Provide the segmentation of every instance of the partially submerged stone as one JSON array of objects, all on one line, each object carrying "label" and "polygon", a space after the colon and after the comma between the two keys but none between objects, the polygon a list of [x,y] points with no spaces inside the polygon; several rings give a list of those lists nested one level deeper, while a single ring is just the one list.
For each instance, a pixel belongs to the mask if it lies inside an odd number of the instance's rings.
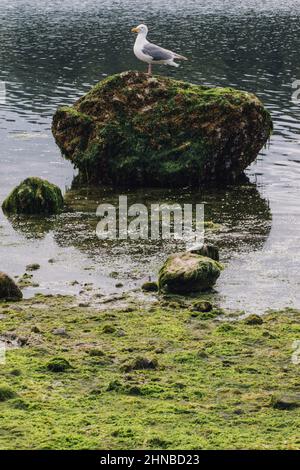
[{"label": "partially submerged stone", "polygon": [[30,264],[26,266],[26,270],[29,271],[35,271],[40,269],[40,265],[37,263],[32,263],[34,264]]},{"label": "partially submerged stone", "polygon": [[6,274],[2,272],[0,272],[0,300],[15,301],[21,300],[23,296],[21,291],[20,289],[12,279]]},{"label": "partially submerged stone", "polygon": [[212,244],[203,244],[203,246],[199,248],[195,248],[190,251],[193,253],[194,253],[211,258],[216,261],[219,261],[219,248]]},{"label": "partially submerged stone", "polygon": [[157,282],[153,281],[145,281],[147,282],[143,283],[142,287],[141,287],[143,291],[148,292],[157,292],[158,290],[158,286]]},{"label": "partially submerged stone", "polygon": [[188,252],[172,254],[166,261],[159,272],[159,290],[164,291],[182,294],[191,292],[204,291],[213,287],[223,268],[221,264],[210,258]]},{"label": "partially submerged stone", "polygon": [[20,214],[37,215],[41,214],[50,215],[59,213],[63,208],[64,203],[61,191],[57,186],[43,179],[35,177],[30,177],[25,180],[13,190],[3,203],[2,206],[4,213],[9,214]]},{"label": "partially submerged stone", "polygon": [[255,160],[260,150],[266,143],[272,133],[272,121],[269,113],[258,98],[250,93],[229,88],[216,88],[195,85],[160,76],[150,77],[146,74],[132,71],[111,76],[100,82],[72,106],[59,108],[54,116],[52,130],[57,143],[65,157],[72,161],[79,170],[79,179],[83,182],[133,186],[145,185],[158,186],[190,185],[195,186],[212,182],[224,182],[236,180],[250,163]]}]

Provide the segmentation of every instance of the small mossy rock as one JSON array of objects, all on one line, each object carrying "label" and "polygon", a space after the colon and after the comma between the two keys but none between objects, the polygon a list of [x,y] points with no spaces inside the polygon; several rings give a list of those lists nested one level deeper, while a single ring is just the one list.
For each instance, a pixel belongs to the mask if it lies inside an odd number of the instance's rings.
[{"label": "small mossy rock", "polygon": [[0,300],[15,301],[17,301],[22,299],[23,295],[20,289],[16,284],[9,276],[2,272],[0,272]]},{"label": "small mossy rock", "polygon": [[142,287],[141,287],[143,291],[148,292],[157,292],[158,290],[158,286],[157,282],[152,281],[148,281],[144,283],[143,283]]},{"label": "small mossy rock", "polygon": [[208,257],[216,261],[219,261],[219,250],[215,245],[209,244],[204,244],[201,248],[197,249],[192,249],[191,252],[194,253],[204,256]]},{"label": "small mossy rock", "polygon": [[151,359],[144,357],[138,357],[134,359],[129,363],[124,365],[123,368],[124,372],[129,372],[134,370],[157,369],[158,367],[158,362],[156,358],[152,359]]},{"label": "small mossy rock", "polygon": [[32,263],[34,264],[30,264],[26,266],[26,271],[35,271],[40,269],[40,265],[37,263]]},{"label": "small mossy rock", "polygon": [[110,324],[107,324],[103,326],[103,333],[108,334],[112,334],[116,332],[116,328],[115,326]]},{"label": "small mossy rock", "polygon": [[263,324],[263,320],[260,316],[255,314],[250,314],[252,315],[247,316],[244,321],[247,325],[259,325]]},{"label": "small mossy rock", "polygon": [[104,357],[105,355],[105,353],[100,349],[94,348],[92,348],[87,351],[86,352],[92,357]]},{"label": "small mossy rock", "polygon": [[172,254],[166,261],[159,272],[159,290],[169,292],[181,294],[207,290],[213,287],[223,268],[221,264],[207,257],[188,252]]},{"label": "small mossy rock", "polygon": [[55,139],[63,154],[67,158],[79,169],[79,180],[95,184],[138,186],[182,186],[186,185],[195,186],[212,182],[234,181],[256,157],[271,135],[272,129],[272,121],[269,113],[258,98],[250,93],[229,88],[216,88],[195,85],[161,76],[149,76],[144,73],[130,71],[108,77],[97,84],[71,107],[60,107],[54,115],[52,129]]},{"label": "small mossy rock", "polygon": [[193,303],[191,307],[191,310],[197,312],[210,312],[213,308],[213,306],[210,301],[201,300]]},{"label": "small mossy rock", "polygon": [[9,387],[5,385],[0,385],[0,402],[3,402],[16,397],[16,393]]},{"label": "small mossy rock", "polygon": [[64,202],[61,190],[55,185],[43,179],[35,177],[30,177],[25,180],[11,192],[9,196],[5,200],[2,205],[3,212],[7,214],[16,214],[37,215],[41,214],[48,215],[59,213],[63,208]]},{"label": "small mossy rock", "polygon": [[283,410],[291,410],[293,409],[300,408],[300,393],[296,393],[292,394],[284,394],[280,396],[272,396],[271,401],[271,405],[274,409]]},{"label": "small mossy rock", "polygon": [[60,357],[54,357],[56,358],[52,358],[47,364],[47,369],[52,372],[61,373],[59,372],[64,372],[72,368],[72,367],[69,362],[65,359]]}]

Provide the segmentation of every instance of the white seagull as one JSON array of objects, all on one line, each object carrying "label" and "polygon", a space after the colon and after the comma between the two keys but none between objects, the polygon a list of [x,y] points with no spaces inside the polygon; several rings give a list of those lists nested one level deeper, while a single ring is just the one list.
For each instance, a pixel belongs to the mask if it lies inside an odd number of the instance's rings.
[{"label": "white seagull", "polygon": [[152,71],[152,64],[160,64],[169,65],[177,67],[180,65],[173,61],[176,59],[181,60],[188,60],[187,58],[171,51],[163,48],[151,43],[147,39],[148,29],[146,25],[142,24],[134,28],[132,28],[132,32],[138,33],[134,46],[134,53],[137,58],[142,61],[148,63],[148,74],[151,75]]}]

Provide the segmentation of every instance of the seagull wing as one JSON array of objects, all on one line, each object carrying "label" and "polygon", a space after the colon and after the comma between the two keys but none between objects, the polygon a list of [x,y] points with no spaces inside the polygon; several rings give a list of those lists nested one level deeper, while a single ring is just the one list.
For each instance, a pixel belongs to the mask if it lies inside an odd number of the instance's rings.
[{"label": "seagull wing", "polygon": [[142,52],[146,55],[147,55],[151,57],[153,61],[165,61],[170,60],[174,58],[174,54],[170,51],[151,43],[148,43],[143,46]]}]

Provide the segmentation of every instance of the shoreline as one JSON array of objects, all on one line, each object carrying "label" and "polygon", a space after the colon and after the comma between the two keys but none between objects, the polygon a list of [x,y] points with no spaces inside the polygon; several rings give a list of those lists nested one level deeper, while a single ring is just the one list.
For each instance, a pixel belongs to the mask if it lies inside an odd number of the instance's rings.
[{"label": "shoreline", "polygon": [[123,307],[109,303],[104,310],[77,305],[77,297],[63,296],[46,296],[40,294],[17,303],[0,303],[0,339],[13,343],[6,350],[6,364],[0,368],[1,449],[187,449],[299,449],[297,433],[300,424],[299,365],[292,362],[293,342],[300,339],[299,310],[291,309],[266,312],[261,323],[248,324],[237,314],[223,312],[213,317],[192,310],[183,303],[162,299],[148,305],[141,301],[130,301]]}]

